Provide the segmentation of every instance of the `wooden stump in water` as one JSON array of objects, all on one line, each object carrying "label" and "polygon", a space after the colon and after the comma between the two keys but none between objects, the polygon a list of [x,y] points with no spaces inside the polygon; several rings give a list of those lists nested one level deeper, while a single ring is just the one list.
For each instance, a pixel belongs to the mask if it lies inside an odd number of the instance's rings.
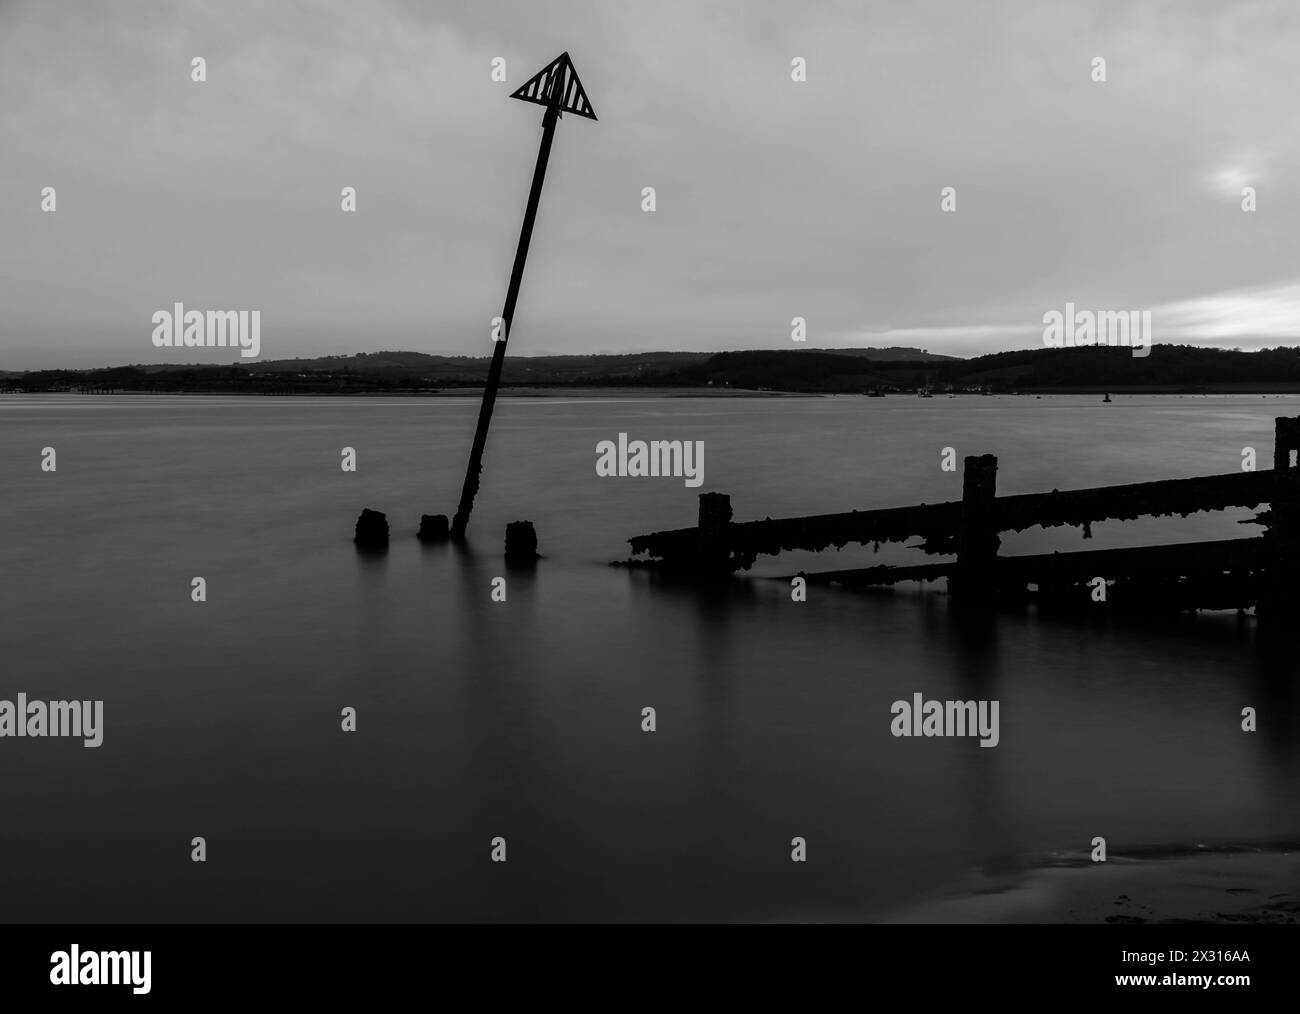
[{"label": "wooden stump in water", "polygon": [[389,540],[389,526],[384,513],[365,508],[357,520],[355,528],[354,541],[359,548],[366,549],[375,549],[387,547]]},{"label": "wooden stump in water", "polygon": [[518,521],[507,524],[505,540],[505,557],[508,564],[531,564],[539,558],[537,551],[538,541],[532,521]]},{"label": "wooden stump in water", "polygon": [[416,537],[425,542],[433,542],[444,541],[450,537],[449,518],[445,515],[425,515],[421,516],[420,526]]}]

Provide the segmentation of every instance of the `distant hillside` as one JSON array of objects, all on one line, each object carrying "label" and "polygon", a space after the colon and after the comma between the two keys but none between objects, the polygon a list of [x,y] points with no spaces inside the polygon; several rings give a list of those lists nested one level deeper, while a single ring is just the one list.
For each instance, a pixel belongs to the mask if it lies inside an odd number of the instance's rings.
[{"label": "distant hillside", "polygon": [[1191,391],[1245,389],[1261,391],[1294,390],[1300,385],[1300,348],[1289,347],[1249,352],[1189,346],[1157,345],[1146,358],[1133,357],[1130,349],[1102,347],[1028,350],[999,353],[965,361],[953,372],[964,382],[989,384],[997,388],[1030,391],[1061,391],[1104,388]]},{"label": "distant hillside", "polygon": [[775,351],[722,353],[674,373],[670,382],[686,386],[719,385],[787,391],[850,393],[873,389],[882,392],[912,391],[922,387],[1032,392],[1111,389],[1164,391],[1231,390],[1294,390],[1300,388],[1300,349],[1288,348],[1251,352],[1164,345],[1156,346],[1148,357],[1134,357],[1130,348],[1095,347],[1012,351],[963,360],[953,359],[928,363],[867,361],[840,353]]},{"label": "distant hillside", "polygon": [[[413,352],[392,351],[320,358],[267,361],[248,367],[258,372],[281,373],[316,372],[398,376],[418,378],[431,384],[448,386],[479,385],[485,381],[492,357],[444,356]],[[507,371],[512,377],[526,383],[567,384],[609,383],[613,380],[636,382],[643,378],[708,360],[712,352],[652,352],[620,355],[567,355],[563,356],[507,357]]]},{"label": "distant hillside", "polygon": [[780,351],[819,352],[845,356],[850,356],[888,362],[903,362],[962,361],[960,357],[949,356],[931,353],[926,350],[907,347],[887,347],[882,348],[816,349],[796,349]]},{"label": "distant hillside", "polygon": [[[560,383],[616,377],[633,377],[685,368],[703,363],[717,354],[710,352],[651,352],[615,355],[558,355],[506,357],[512,372],[530,373]],[[256,364],[257,369],[277,372],[306,370],[335,371],[346,369],[364,372],[400,371],[421,374],[431,378],[470,378],[485,377],[491,357],[444,356],[415,352],[387,351],[307,359],[277,360]],[[823,350],[797,347],[781,351],[803,355],[825,352],[843,356],[890,362],[958,361],[951,357],[911,348],[866,348]]]},{"label": "distant hillside", "polygon": [[[52,370],[0,374],[0,390],[122,390],[275,393],[428,393],[442,388],[482,386],[488,374],[491,357],[443,356],[403,350],[224,365],[189,365],[157,363],[87,370]],[[617,355],[507,356],[504,381],[512,386],[629,386],[660,385],[704,365],[716,355],[709,352],[654,352]],[[919,360],[942,359],[914,349],[851,349],[837,354],[856,363],[868,359],[916,356]],[[799,358],[818,355],[815,349],[786,351]]]},{"label": "distant hillside", "polygon": [[[1104,390],[1156,391],[1300,391],[1300,348],[1285,348],[1252,352],[1160,345],[1144,358],[1133,357],[1130,349],[1100,347],[1011,351],[964,360],[907,349],[787,349],[713,353],[665,352],[622,355],[507,357],[503,381],[509,387],[646,387],[725,388],[815,393],[907,392],[927,387],[942,391],[980,391],[1059,392]],[[442,389],[483,385],[490,361],[487,357],[450,357],[411,352],[381,352],[354,355],[219,366],[144,365],[94,370],[58,370],[0,374],[0,391],[150,391],[212,393],[434,393]],[[923,358],[891,358],[915,354]]]}]

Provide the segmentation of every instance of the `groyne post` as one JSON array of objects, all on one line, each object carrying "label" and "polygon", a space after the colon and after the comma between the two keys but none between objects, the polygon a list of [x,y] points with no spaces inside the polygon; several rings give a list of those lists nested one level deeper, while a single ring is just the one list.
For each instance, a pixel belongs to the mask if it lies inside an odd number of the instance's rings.
[{"label": "groyne post", "polygon": [[731,572],[729,547],[727,543],[727,531],[732,519],[733,513],[729,495],[720,493],[704,493],[699,495],[698,522],[698,555],[695,565],[701,571],[717,574],[727,574]]},{"label": "groyne post", "polygon": [[995,598],[997,557],[1000,541],[995,514],[997,459],[993,454],[964,457],[963,486],[957,553],[957,568],[949,583],[949,590],[952,595],[965,601],[991,602]]},{"label": "groyne post", "polygon": [[1292,452],[1300,454],[1300,418],[1276,417],[1273,463],[1273,494],[1265,537],[1271,544],[1268,567],[1263,582],[1257,611],[1262,617],[1290,613],[1300,601],[1300,591],[1295,586],[1296,565],[1300,562],[1300,466],[1291,463]]}]

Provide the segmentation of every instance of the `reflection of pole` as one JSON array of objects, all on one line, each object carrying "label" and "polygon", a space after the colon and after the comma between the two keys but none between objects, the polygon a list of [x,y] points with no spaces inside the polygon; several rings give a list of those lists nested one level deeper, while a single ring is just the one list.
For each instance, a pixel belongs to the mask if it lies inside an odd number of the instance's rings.
[{"label": "reflection of pole", "polygon": [[506,343],[511,332],[513,316],[545,175],[559,109],[559,92],[563,74],[556,74],[552,82],[551,99],[543,119],[543,133],[510,280],[504,309],[501,339],[496,343],[484,393],[461,496],[451,529],[451,537],[459,539],[464,537],[479,484],[483,453],[503,365]]}]

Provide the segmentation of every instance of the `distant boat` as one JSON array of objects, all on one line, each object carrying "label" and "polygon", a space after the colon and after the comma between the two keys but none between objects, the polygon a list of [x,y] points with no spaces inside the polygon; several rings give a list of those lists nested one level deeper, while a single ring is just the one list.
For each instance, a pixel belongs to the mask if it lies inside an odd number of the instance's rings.
[{"label": "distant boat", "polygon": [[932,398],[933,396],[928,388],[923,388],[918,391],[918,397],[923,398]]},{"label": "distant boat", "polygon": [[866,397],[884,397],[884,393],[875,388],[871,388],[866,391]]},{"label": "distant boat", "polygon": [[1104,403],[1111,403],[1112,401],[1111,397],[1110,397],[1109,393],[1106,393],[1103,399]]}]

